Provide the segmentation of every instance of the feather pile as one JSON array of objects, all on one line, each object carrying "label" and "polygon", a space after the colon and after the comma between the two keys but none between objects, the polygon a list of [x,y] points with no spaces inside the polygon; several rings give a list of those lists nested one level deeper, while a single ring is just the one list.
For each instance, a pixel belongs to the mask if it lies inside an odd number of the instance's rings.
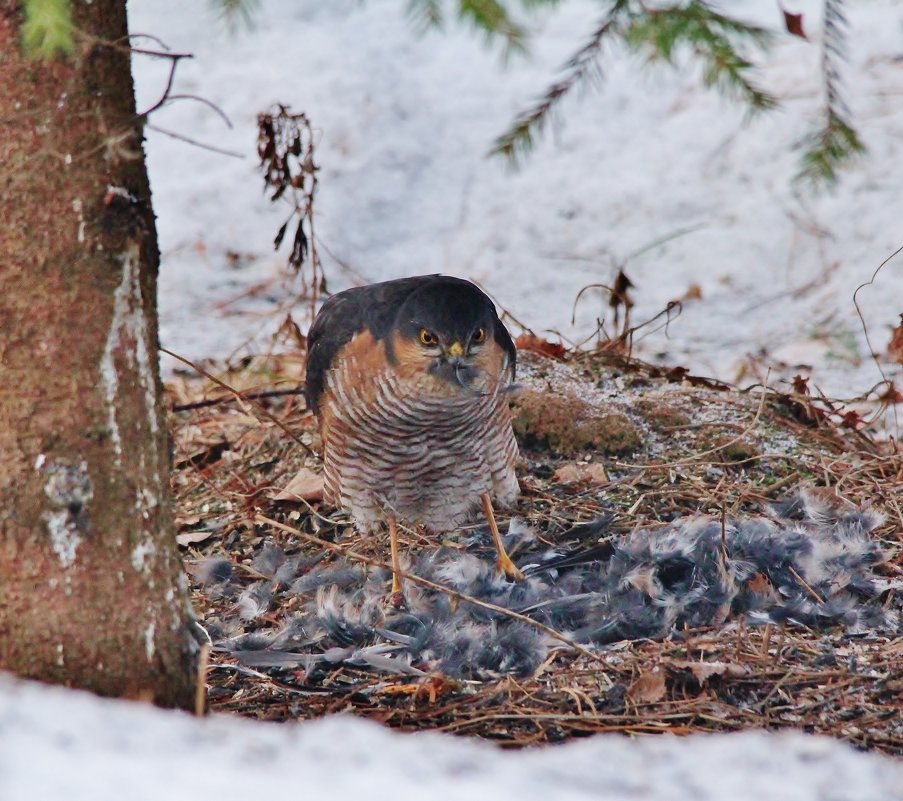
[{"label": "feather pile", "polygon": [[[419,554],[403,569],[457,592],[524,615],[585,646],[596,649],[621,640],[665,637],[684,628],[715,626],[740,617],[751,623],[784,623],[820,630],[840,627],[850,634],[900,633],[903,587],[875,572],[886,556],[871,535],[882,519],[872,511],[852,508],[813,490],[766,509],[767,514],[725,520],[703,517],[681,519],[659,528],[638,529],[623,537],[607,536],[608,518],[574,526],[558,538],[560,545],[552,550],[517,518],[510,523],[504,544],[527,578],[516,585],[496,575],[488,530],[461,532],[465,552],[445,547]],[[201,567],[207,595],[234,599],[229,616],[205,621],[217,650],[229,652],[243,664],[259,668],[304,668],[310,676],[348,663],[377,671],[418,675],[438,672],[457,678],[488,678],[504,674],[531,675],[560,642],[525,621],[407,583],[404,609],[386,602],[390,572],[341,561],[324,564],[322,558],[291,557],[270,544],[259,551],[252,568],[267,579],[241,588],[226,559],[212,558]],[[300,610],[283,615],[276,629],[258,624],[263,615],[293,596],[300,598]]]}]

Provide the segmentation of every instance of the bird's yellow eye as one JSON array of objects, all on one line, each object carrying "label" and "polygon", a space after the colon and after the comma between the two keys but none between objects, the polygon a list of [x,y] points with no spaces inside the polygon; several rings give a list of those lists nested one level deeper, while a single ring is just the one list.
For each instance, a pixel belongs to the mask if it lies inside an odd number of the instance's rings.
[{"label": "bird's yellow eye", "polygon": [[421,329],[419,335],[420,340],[423,345],[431,347],[438,345],[438,339],[435,334],[425,329]]},{"label": "bird's yellow eye", "polygon": [[477,329],[477,330],[472,337],[471,342],[475,344],[480,344],[485,341],[486,335],[485,329],[481,327]]}]

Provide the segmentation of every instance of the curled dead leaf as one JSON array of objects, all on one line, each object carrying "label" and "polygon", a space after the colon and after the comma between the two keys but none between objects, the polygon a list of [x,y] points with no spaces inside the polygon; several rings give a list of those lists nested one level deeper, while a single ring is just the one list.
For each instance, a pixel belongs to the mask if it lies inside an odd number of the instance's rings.
[{"label": "curled dead leaf", "polygon": [[176,540],[178,546],[185,547],[192,545],[202,543],[211,537],[216,532],[211,529],[203,529],[183,532],[176,535]]},{"label": "curled dead leaf", "polygon": [[664,698],[666,693],[666,687],[664,671],[657,667],[643,673],[628,687],[627,694],[631,701],[636,704],[656,703]]},{"label": "curled dead leaf", "polygon": [[323,476],[306,467],[302,467],[285,488],[271,497],[277,501],[318,501],[323,499]]},{"label": "curled dead leaf", "polygon": [[515,341],[516,348],[521,351],[530,351],[551,358],[558,360],[564,360],[567,352],[565,347],[560,343],[553,343],[532,334],[521,334]]},{"label": "curled dead leaf", "polygon": [[754,594],[777,600],[777,593],[772,584],[763,573],[758,572],[748,580],[746,585],[748,590]]},{"label": "curled dead leaf", "polygon": [[885,390],[879,395],[879,399],[883,402],[889,404],[896,404],[903,403],[903,394],[898,390],[893,382],[889,382]]}]

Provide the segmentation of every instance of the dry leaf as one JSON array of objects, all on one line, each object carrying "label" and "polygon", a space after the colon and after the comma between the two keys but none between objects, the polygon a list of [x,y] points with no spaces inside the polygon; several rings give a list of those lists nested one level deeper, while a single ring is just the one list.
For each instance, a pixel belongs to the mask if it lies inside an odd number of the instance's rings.
[{"label": "dry leaf", "polygon": [[631,701],[637,704],[650,703],[655,703],[662,700],[665,696],[666,690],[664,671],[657,667],[644,673],[628,687],[627,694]]},{"label": "dry leaf", "polygon": [[635,286],[626,274],[622,268],[617,275],[609,299],[609,306],[615,310],[617,319],[617,311],[619,307],[623,305],[625,309],[629,309],[633,307],[634,303],[629,294],[629,290],[635,288]]},{"label": "dry leaf", "polygon": [[568,484],[572,483],[585,482],[602,485],[607,484],[610,480],[603,464],[596,462],[586,464],[580,463],[567,463],[559,467],[555,472],[553,478],[555,482]]},{"label": "dry leaf", "polygon": [[702,662],[690,660],[670,660],[667,666],[680,670],[688,670],[696,679],[702,688],[712,676],[720,676],[726,674],[733,676],[746,675],[746,670],[740,665],[724,662]]},{"label": "dry leaf", "polygon": [[185,547],[203,542],[210,538],[215,532],[210,529],[190,531],[182,533],[176,534],[176,541],[179,546]]},{"label": "dry leaf", "polygon": [[747,589],[757,595],[764,596],[768,598],[776,599],[777,595],[773,585],[763,573],[759,572],[754,575],[747,583]]},{"label": "dry leaf", "polygon": [[546,340],[531,334],[521,334],[515,341],[515,345],[518,350],[524,351],[528,351],[559,360],[564,360],[567,352],[564,346],[559,343],[552,343]]},{"label": "dry leaf", "polygon": [[903,313],[900,316],[900,324],[893,330],[891,339],[888,348],[888,354],[891,359],[898,363],[903,364]]},{"label": "dry leaf", "polygon": [[273,496],[274,501],[296,501],[300,500],[313,501],[323,500],[323,476],[303,466],[285,488]]},{"label": "dry leaf", "polygon": [[803,28],[803,15],[800,13],[793,13],[782,9],[785,23],[786,30],[791,34],[806,40],[808,39]]},{"label": "dry leaf", "polygon": [[810,379],[797,374],[792,378],[792,384],[793,392],[800,395],[810,395],[810,390],[808,384]]},{"label": "dry leaf", "polygon": [[702,291],[700,285],[696,283],[691,283],[684,294],[678,299],[683,302],[693,300],[702,300]]},{"label": "dry leaf", "polygon": [[888,404],[896,404],[903,403],[903,395],[891,381],[883,393],[879,395],[879,400],[880,400]]}]

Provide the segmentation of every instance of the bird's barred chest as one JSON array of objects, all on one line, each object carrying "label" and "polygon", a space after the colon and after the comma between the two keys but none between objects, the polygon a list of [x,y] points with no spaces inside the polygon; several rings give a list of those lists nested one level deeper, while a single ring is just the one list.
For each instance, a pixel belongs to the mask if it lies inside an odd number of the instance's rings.
[{"label": "bird's barred chest", "polygon": [[362,369],[354,358],[337,362],[327,377],[321,412],[327,499],[350,512],[359,528],[371,531],[390,515],[411,523],[420,522],[433,531],[448,531],[468,518],[480,503],[480,494],[488,492],[503,506],[512,503],[519,491],[514,471],[517,449],[511,426],[506,393],[508,375],[484,378],[483,385],[465,391],[427,375],[400,375],[384,362],[380,370]]}]

